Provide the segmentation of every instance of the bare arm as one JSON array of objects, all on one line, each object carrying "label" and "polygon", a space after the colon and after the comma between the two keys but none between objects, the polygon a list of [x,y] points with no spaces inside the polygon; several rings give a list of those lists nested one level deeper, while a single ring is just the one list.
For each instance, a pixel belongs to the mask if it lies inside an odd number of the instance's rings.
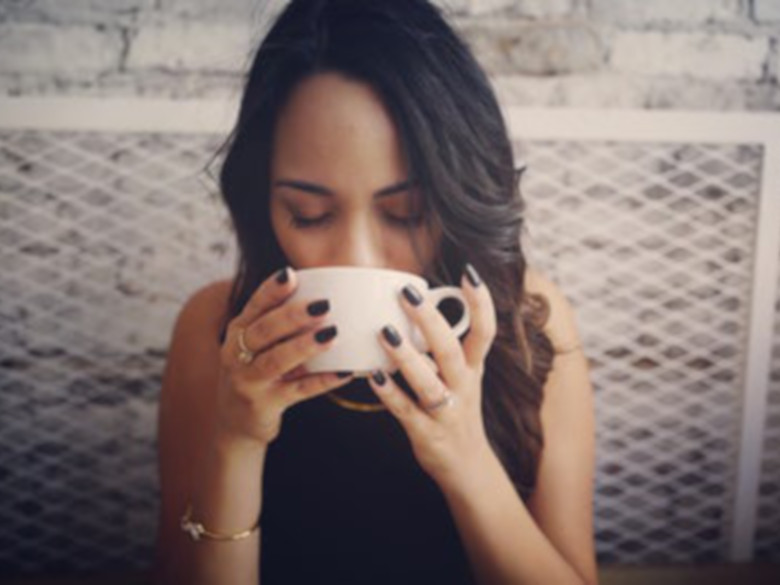
[{"label": "bare arm", "polygon": [[582,348],[576,313],[568,300],[557,285],[538,273],[531,271],[528,277],[528,289],[544,294],[550,301],[550,316],[545,329],[558,353],[553,360],[553,365],[544,388],[540,415],[546,442],[539,463],[536,489],[528,502],[528,511],[553,545],[577,570],[587,583],[598,583],[598,577],[593,526],[593,505],[596,459],[596,418],[595,399],[588,360]]},{"label": "bare arm", "polygon": [[[221,444],[216,442],[200,472],[193,475],[200,476],[193,489],[193,507],[199,520],[212,531],[223,534],[235,534],[251,528],[261,511],[262,499],[262,480],[266,449],[261,447],[244,448],[227,443]],[[260,543],[260,530],[255,530],[250,537],[235,541],[225,542],[204,540],[187,542],[191,549],[195,573],[192,584],[208,584],[229,583],[239,585],[255,585],[259,583]]]},{"label": "bare arm", "polygon": [[[161,392],[158,432],[161,503],[155,574],[158,585],[207,584],[256,585],[259,581],[260,550],[259,529],[237,541],[210,540],[204,536],[197,540],[181,530],[180,520],[188,505],[192,504],[192,520],[203,525],[211,533],[236,535],[254,526],[261,512],[263,472],[267,447],[280,433],[283,412],[292,405],[333,389],[350,381],[332,374],[305,374],[300,368],[305,361],[329,347],[333,336],[317,341],[314,332],[318,331],[324,316],[307,312],[307,302],[285,303],[295,286],[295,275],[291,270],[289,280],[268,279],[254,294],[241,313],[229,323],[225,344],[218,345],[219,318],[228,292],[224,283],[207,287],[195,294],[181,311],[174,330]],[[249,350],[249,361],[239,359],[239,335]]]},{"label": "bare arm", "polygon": [[598,582],[593,539],[592,506],[595,457],[595,429],[593,391],[590,381],[587,361],[581,349],[574,311],[555,284],[535,272],[529,280],[529,289],[543,293],[550,302],[550,318],[545,330],[556,348],[568,350],[554,358],[553,366],[544,389],[544,397],[540,415],[546,441],[539,465],[536,489],[526,506],[516,494],[506,473],[492,452],[481,458],[479,468],[471,470],[460,483],[442,487],[479,581],[486,584],[594,584]]},{"label": "bare arm", "polygon": [[516,493],[508,476],[493,452],[485,455],[479,467],[472,470],[462,482],[442,488],[478,582],[487,585],[545,585],[553,583],[557,585],[584,585],[586,581],[553,545],[534,520]]},{"label": "bare arm", "polygon": [[213,413],[216,407],[219,378],[218,322],[214,310],[225,297],[226,287],[222,284],[205,288],[194,295],[182,310],[175,326],[162,385],[158,423],[158,439],[161,504],[158,532],[155,578],[158,585],[171,585],[181,583],[258,583],[259,549],[259,532],[242,541],[222,542],[194,541],[180,529],[180,519],[187,505],[192,503],[195,519],[216,532],[235,533],[251,526],[259,516],[261,505],[261,489],[265,450],[244,448],[214,441],[216,428]]}]

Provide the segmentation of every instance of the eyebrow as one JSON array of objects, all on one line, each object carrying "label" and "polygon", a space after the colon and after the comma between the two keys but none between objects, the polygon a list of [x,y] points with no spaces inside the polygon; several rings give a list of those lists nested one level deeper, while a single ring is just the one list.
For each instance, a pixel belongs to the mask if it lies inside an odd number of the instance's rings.
[{"label": "eyebrow", "polygon": [[[334,197],[334,192],[324,186],[305,181],[295,180],[278,180],[274,182],[274,186],[278,187],[282,186],[297,189],[321,197]],[[381,198],[393,195],[411,189],[413,183],[407,179],[398,183],[390,185],[379,190],[374,193],[374,198]]]}]

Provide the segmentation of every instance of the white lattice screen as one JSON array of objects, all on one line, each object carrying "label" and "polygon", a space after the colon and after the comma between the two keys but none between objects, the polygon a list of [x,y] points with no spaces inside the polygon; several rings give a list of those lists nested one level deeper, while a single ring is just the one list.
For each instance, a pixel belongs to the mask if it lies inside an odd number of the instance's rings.
[{"label": "white lattice screen", "polygon": [[[597,392],[598,466],[595,512],[597,547],[600,562],[645,563],[758,559],[780,561],[780,333],[780,122],[773,116],[507,110],[518,159],[528,166],[522,184],[528,207],[526,250],[530,260],[560,284],[577,309]],[[203,170],[229,127],[230,109],[218,104],[183,102],[40,100],[5,100],[0,107],[0,561],[12,571],[142,568],[149,564],[157,514],[154,425],[161,372],[172,322],[183,300],[201,284],[231,274],[235,250],[223,210]]]}]

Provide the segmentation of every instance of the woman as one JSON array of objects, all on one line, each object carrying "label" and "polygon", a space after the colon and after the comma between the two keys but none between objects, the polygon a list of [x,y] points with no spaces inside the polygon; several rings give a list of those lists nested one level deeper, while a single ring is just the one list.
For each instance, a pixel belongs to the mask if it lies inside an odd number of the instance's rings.
[{"label": "woman", "polygon": [[[501,583],[556,584],[597,582],[591,519],[594,443],[592,390],[571,307],[553,283],[527,268],[520,246],[522,207],[506,128],[486,75],[434,6],[422,0],[293,0],[274,23],[255,56],[219,179],[235,228],[242,258],[235,279],[206,286],[187,301],[175,325],[161,395],[159,426],[161,505],[157,576],[164,583],[276,584],[319,583]],[[377,336],[400,370],[394,377],[377,371],[368,380],[351,378],[350,373],[307,374],[302,363],[337,342],[338,331],[324,326],[328,299],[287,302],[296,285],[296,269],[325,265],[356,265],[398,269],[423,275],[433,285],[460,284],[472,313],[471,328],[461,341],[452,334],[443,315],[409,289],[399,301],[427,338],[431,355],[423,355],[391,331]]]}]

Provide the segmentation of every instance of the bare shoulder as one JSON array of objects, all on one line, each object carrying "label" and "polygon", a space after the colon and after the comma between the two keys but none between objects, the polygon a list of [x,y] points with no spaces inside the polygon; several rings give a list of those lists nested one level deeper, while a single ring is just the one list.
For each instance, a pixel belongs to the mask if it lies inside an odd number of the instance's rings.
[{"label": "bare shoulder", "polygon": [[179,435],[188,420],[193,420],[201,415],[201,407],[214,393],[216,380],[219,370],[219,331],[230,293],[231,281],[221,280],[205,285],[193,293],[183,305],[178,314],[171,336],[161,392],[160,427],[161,433],[173,427]]},{"label": "bare shoulder", "polygon": [[557,352],[565,352],[570,349],[579,346],[580,342],[576,313],[571,303],[559,286],[536,269],[527,266],[525,274],[525,286],[527,294],[537,295],[545,299],[547,306],[547,316],[543,326],[544,331],[550,339]]},{"label": "bare shoulder", "polygon": [[167,381],[176,381],[178,386],[182,386],[184,382],[191,384],[193,378],[202,378],[205,373],[203,368],[213,368],[219,352],[219,332],[230,294],[231,280],[214,281],[202,287],[190,295],[179,311],[174,325],[168,350],[166,369],[163,387],[163,393],[168,389]]},{"label": "bare shoulder", "polygon": [[180,435],[186,422],[201,417],[201,409],[214,393],[219,369],[219,331],[230,293],[231,281],[217,281],[204,286],[192,294],[179,311],[173,330],[168,351],[161,392],[160,433],[173,427]]},{"label": "bare shoulder", "polygon": [[195,291],[183,305],[178,317],[174,334],[176,334],[176,328],[184,328],[188,329],[194,325],[200,328],[205,327],[210,328],[218,334],[221,320],[227,307],[232,281],[228,280],[219,280],[208,284]]}]

